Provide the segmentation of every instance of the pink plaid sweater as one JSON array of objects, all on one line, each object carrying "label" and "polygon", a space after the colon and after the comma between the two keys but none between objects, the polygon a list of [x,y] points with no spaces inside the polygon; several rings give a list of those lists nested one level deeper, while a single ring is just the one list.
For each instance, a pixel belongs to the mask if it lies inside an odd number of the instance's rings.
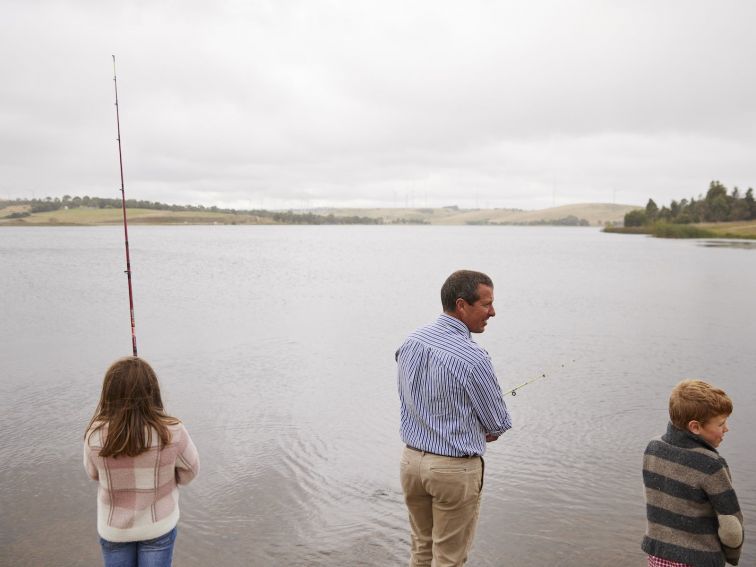
[{"label": "pink plaid sweater", "polygon": [[153,446],[143,453],[135,457],[100,457],[99,452],[103,445],[102,441],[107,433],[107,426],[88,435],[84,444],[84,466],[90,478],[99,482],[98,493],[97,518],[98,532],[103,539],[113,542],[129,542],[156,538],[172,530],[177,524],[179,517],[179,502],[178,484],[188,484],[199,472],[199,458],[197,450],[183,424],[169,426],[172,435],[171,444],[159,447],[159,437],[153,431]]}]

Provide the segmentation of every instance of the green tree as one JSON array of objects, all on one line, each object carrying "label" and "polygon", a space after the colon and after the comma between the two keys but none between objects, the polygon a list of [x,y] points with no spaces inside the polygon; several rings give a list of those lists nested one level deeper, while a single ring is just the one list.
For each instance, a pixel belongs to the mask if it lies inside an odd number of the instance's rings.
[{"label": "green tree", "polygon": [[718,181],[712,181],[706,194],[705,201],[703,220],[713,222],[721,222],[727,220],[730,210],[730,202],[727,193],[727,188]]},{"label": "green tree", "polygon": [[688,222],[693,223],[697,223],[703,221],[703,201],[699,199],[698,201],[692,197],[690,201],[689,205],[687,209],[688,213]]},{"label": "green tree", "polygon": [[681,211],[681,204],[676,201],[677,200],[672,200],[670,204],[670,215],[672,220],[675,220],[677,218]]},{"label": "green tree", "polygon": [[750,209],[748,204],[745,199],[739,199],[733,202],[729,212],[728,219],[730,221],[739,221],[748,220],[750,217]]},{"label": "green tree", "polygon": [[727,191],[725,186],[718,181],[712,181],[707,192],[706,197],[706,201],[711,201],[720,196],[727,196]]},{"label": "green tree", "polygon": [[750,219],[756,219],[756,201],[755,201],[752,188],[749,188],[746,193],[744,200],[747,204],[750,211]]},{"label": "green tree", "polygon": [[729,203],[726,195],[717,195],[714,199],[710,200],[707,199],[706,206],[706,221],[720,222],[725,221],[728,219],[730,212],[730,203]]},{"label": "green tree", "polygon": [[653,199],[649,199],[648,203],[647,203],[645,211],[646,215],[646,219],[648,223],[655,221],[657,217],[659,209]]},{"label": "green tree", "polygon": [[636,209],[625,214],[624,219],[624,226],[629,227],[637,227],[644,226],[647,222],[646,211],[642,209]]}]

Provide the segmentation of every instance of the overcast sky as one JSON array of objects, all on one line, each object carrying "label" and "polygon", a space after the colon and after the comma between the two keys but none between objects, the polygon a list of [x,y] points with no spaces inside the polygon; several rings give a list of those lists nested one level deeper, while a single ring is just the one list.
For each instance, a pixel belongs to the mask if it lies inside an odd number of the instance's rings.
[{"label": "overcast sky", "polygon": [[660,204],[706,192],[711,179],[742,190],[756,185],[756,6],[752,0],[519,0],[402,0],[75,1],[2,0],[0,31],[0,198],[76,195],[120,197],[111,53],[116,56],[127,197],[173,203],[255,208],[335,206],[446,206],[535,209],[581,202],[644,204],[650,196]]}]

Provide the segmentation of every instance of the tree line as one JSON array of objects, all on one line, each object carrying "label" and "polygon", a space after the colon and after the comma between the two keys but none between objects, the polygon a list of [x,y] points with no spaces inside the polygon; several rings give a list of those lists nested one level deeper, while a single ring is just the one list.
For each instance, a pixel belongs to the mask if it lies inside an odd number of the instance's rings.
[{"label": "tree line", "polygon": [[645,208],[632,211],[626,214],[624,218],[625,227],[640,227],[662,222],[674,224],[689,224],[694,223],[756,220],[756,201],[751,187],[742,196],[737,186],[728,194],[727,188],[718,181],[712,181],[705,197],[677,200],[671,201],[670,205],[659,208],[653,199],[649,199]]},{"label": "tree line", "polygon": [[[126,199],[126,208],[182,212],[221,213],[236,215],[253,215],[263,218],[271,219],[274,223],[291,224],[381,224],[382,220],[368,217],[354,216],[339,217],[332,214],[322,215],[311,213],[296,213],[292,211],[279,212],[264,210],[240,210],[229,208],[220,208],[216,206],[206,207],[202,205],[183,205],[167,204],[154,201],[130,199]],[[27,199],[0,200],[0,209],[15,205],[22,205],[29,206],[30,213],[13,213],[13,217],[27,216],[32,213],[56,211],[62,209],[83,207],[105,209],[115,208],[119,209],[123,206],[120,198],[84,197],[65,195],[61,197],[51,197]]]},{"label": "tree line", "polygon": [[530,221],[512,222],[494,222],[486,219],[482,220],[467,221],[465,224],[470,225],[483,225],[506,226],[590,226],[590,222],[583,218],[579,218],[573,214],[568,216],[556,219],[549,219],[551,220],[542,219]]}]

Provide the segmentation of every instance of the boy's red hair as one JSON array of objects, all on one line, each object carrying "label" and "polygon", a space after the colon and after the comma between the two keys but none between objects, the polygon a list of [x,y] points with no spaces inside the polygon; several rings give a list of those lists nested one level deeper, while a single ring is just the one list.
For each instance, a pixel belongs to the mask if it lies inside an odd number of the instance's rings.
[{"label": "boy's red hair", "polygon": [[716,388],[701,380],[683,380],[675,386],[671,393],[669,401],[669,411],[670,419],[674,426],[682,430],[687,430],[689,421],[696,421],[703,424],[708,420],[719,415],[729,416],[733,410],[732,401],[723,390]]}]

